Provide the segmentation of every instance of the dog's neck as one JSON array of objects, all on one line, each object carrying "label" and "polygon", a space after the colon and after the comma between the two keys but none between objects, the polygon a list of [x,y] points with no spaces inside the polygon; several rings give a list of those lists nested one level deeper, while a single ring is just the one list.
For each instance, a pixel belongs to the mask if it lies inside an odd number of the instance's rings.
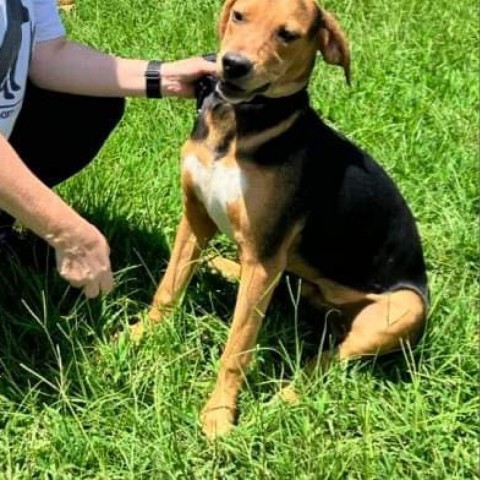
[{"label": "dog's neck", "polygon": [[239,102],[231,102],[220,94],[217,89],[218,80],[213,77],[205,77],[197,85],[196,93],[198,114],[201,115],[208,110],[221,121],[227,111],[234,115],[237,135],[242,136],[268,129],[287,119],[298,112],[309,107],[309,96],[306,88],[287,96],[274,98],[258,95],[251,100]]}]

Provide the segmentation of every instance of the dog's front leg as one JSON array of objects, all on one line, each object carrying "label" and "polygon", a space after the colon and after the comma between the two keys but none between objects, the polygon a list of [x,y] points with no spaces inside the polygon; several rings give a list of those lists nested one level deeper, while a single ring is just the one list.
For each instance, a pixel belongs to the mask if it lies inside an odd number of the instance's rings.
[{"label": "dog's front leg", "polygon": [[215,388],[210,398],[203,409],[201,417],[203,430],[208,437],[212,438],[227,432],[232,428],[235,417],[237,397],[244,379],[246,369],[251,358],[263,317],[268,305],[275,287],[285,267],[285,263],[279,259],[271,260],[267,262],[242,262],[240,285],[232,324],[224,351],[220,361],[220,368]]},{"label": "dog's front leg", "polygon": [[184,212],[178,228],[171,257],[164,276],[154,296],[148,318],[155,323],[161,321],[163,315],[174,308],[188,284],[196,268],[201,251],[216,232],[217,228],[206,212],[203,206],[194,198],[185,200]]},{"label": "dog's front leg", "polygon": [[[218,228],[208,216],[203,206],[194,198],[186,197],[183,214],[177,232],[170,260],[163,278],[153,298],[152,304],[148,314],[148,321],[154,324],[161,322],[162,318],[175,307],[188,284],[196,268],[201,251],[216,232]],[[144,334],[145,324],[141,320],[130,327],[130,336],[134,342],[138,342]]]}]

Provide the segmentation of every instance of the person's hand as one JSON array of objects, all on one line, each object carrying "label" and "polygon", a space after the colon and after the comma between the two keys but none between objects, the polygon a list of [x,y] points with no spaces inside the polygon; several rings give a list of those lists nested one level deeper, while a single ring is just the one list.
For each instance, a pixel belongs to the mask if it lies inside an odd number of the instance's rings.
[{"label": "person's hand", "polygon": [[54,249],[58,270],[61,276],[76,288],[81,288],[88,298],[96,297],[101,293],[108,293],[114,286],[109,257],[109,249],[106,239],[95,227],[84,219],[67,204],[61,198],[30,171],[4,136],[0,134],[0,157],[2,165],[0,169],[0,209],[9,214],[24,226],[43,239]]},{"label": "person's hand", "polygon": [[55,249],[57,268],[60,275],[74,287],[82,289],[87,298],[94,298],[103,293],[108,293],[115,287],[109,257],[110,250],[107,242],[103,235],[92,225],[85,221],[81,221],[73,231],[66,236],[62,236],[62,241],[52,245]]},{"label": "person's hand", "polygon": [[166,62],[161,65],[162,87],[162,96],[173,96],[187,98],[192,98],[194,95],[194,82],[203,76],[208,74],[213,75],[216,73],[216,64],[201,57],[194,57],[186,59],[172,62]]}]

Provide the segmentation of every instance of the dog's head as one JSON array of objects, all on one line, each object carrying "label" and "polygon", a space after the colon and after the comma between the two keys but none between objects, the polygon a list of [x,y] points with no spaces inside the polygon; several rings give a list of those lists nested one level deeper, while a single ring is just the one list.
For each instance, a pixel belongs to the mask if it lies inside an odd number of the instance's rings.
[{"label": "dog's head", "polygon": [[342,66],[348,83],[350,76],[350,54],[346,37],[334,17],[328,12],[317,5],[314,0],[226,0],[222,10],[219,22],[220,51],[217,58],[220,81],[219,90],[224,97],[233,102],[247,101],[260,94],[270,97],[286,96],[298,91],[306,85],[314,64],[317,52],[320,51],[326,63]]}]

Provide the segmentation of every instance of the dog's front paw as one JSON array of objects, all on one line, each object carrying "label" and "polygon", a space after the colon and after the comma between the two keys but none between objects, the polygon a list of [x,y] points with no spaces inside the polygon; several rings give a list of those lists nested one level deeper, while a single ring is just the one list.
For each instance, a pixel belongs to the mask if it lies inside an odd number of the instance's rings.
[{"label": "dog's front paw", "polygon": [[126,342],[130,342],[136,345],[139,344],[153,325],[160,322],[160,318],[158,317],[151,318],[151,313],[153,309],[151,309],[148,313],[144,310],[129,319],[128,325],[113,335],[113,340],[117,343]]},{"label": "dog's front paw", "polygon": [[137,317],[133,323],[128,326],[127,337],[128,335],[129,340],[135,344],[139,344],[144,336],[146,331],[146,327],[145,320]]},{"label": "dog's front paw", "polygon": [[156,324],[162,323],[164,319],[174,311],[174,306],[169,305],[165,305],[159,306],[152,305],[149,309],[146,318],[147,323],[152,326]]},{"label": "dog's front paw", "polygon": [[144,311],[132,318],[126,332],[125,333],[129,340],[135,344],[139,344],[146,334],[154,328],[154,327],[162,322],[166,314],[171,312],[172,309],[163,308],[161,309],[157,307],[151,306],[148,313]]},{"label": "dog's front paw", "polygon": [[126,342],[132,342],[135,344],[141,343],[140,342],[144,336],[146,329],[144,315],[140,314],[129,319],[129,324],[125,327],[118,330],[112,335],[112,341],[117,344],[122,344]]},{"label": "dog's front paw", "polygon": [[292,383],[291,383],[284,387],[275,395],[274,400],[279,400],[285,403],[292,405],[297,405],[300,401],[300,395]]},{"label": "dog's front paw", "polygon": [[148,312],[149,313],[143,313],[135,317],[128,327],[128,337],[133,343],[138,344],[143,339],[147,332],[153,328],[156,325],[161,323],[163,319],[163,313],[158,309],[152,306]]},{"label": "dog's front paw", "polygon": [[207,404],[203,410],[201,416],[202,429],[208,439],[212,440],[218,437],[226,434],[232,430],[234,426],[235,412],[234,408],[224,405],[220,405],[216,406]]}]

